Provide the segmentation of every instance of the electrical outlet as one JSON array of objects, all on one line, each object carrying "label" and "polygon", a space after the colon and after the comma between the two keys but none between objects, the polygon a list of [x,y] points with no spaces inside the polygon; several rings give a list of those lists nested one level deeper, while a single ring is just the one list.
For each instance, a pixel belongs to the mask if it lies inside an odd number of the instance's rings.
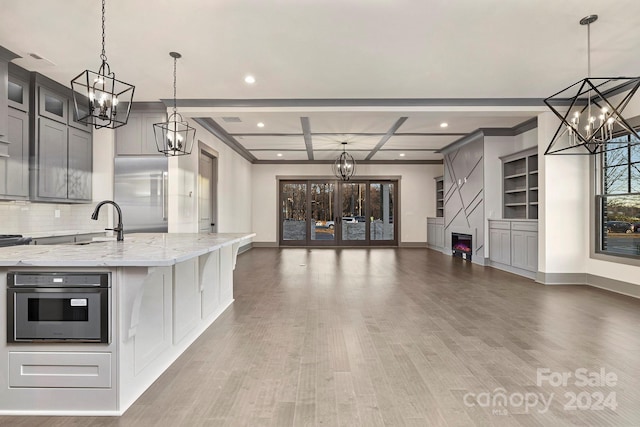
[{"label": "electrical outlet", "polygon": [[56,218],[60,218],[61,214],[60,216],[60,211],[59,209],[55,209],[54,212],[54,217]]}]

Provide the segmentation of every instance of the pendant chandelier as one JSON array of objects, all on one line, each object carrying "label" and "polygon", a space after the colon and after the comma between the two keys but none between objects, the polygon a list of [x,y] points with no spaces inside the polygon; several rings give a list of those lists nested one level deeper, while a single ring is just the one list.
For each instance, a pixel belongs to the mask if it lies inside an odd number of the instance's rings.
[{"label": "pendant chandelier", "polygon": [[154,131],[157,148],[159,152],[163,152],[167,157],[172,156],[190,155],[194,144],[196,130],[187,123],[177,111],[177,102],[176,98],[177,90],[177,59],[182,57],[180,53],[170,51],[169,55],[174,59],[173,87],[174,91],[173,96],[173,112],[168,118],[167,122],[158,123],[154,124]]},{"label": "pendant chandelier", "polygon": [[590,35],[590,25],[598,19],[598,15],[590,15],[580,19],[580,25],[587,25],[587,55],[588,73],[586,78],[545,99],[545,103],[562,122],[555,133],[553,138],[544,154],[595,154],[618,148],[616,145],[608,145],[609,141],[621,132],[633,134],[640,140],[640,136],[621,114],[640,86],[640,77],[631,78],[617,77],[591,78]]},{"label": "pendant chandelier", "polygon": [[86,70],[71,81],[74,106],[74,120],[95,127],[96,129],[105,128],[115,129],[126,124],[128,120],[135,87],[129,84],[116,79],[108,64],[105,49],[105,0],[102,0],[102,51],[100,56],[101,64],[97,72]]},{"label": "pendant chandelier", "polygon": [[333,172],[335,176],[343,181],[348,181],[355,173],[356,163],[352,155],[346,152],[346,148],[347,142],[342,142],[343,151],[338,157],[335,161],[333,165]]}]

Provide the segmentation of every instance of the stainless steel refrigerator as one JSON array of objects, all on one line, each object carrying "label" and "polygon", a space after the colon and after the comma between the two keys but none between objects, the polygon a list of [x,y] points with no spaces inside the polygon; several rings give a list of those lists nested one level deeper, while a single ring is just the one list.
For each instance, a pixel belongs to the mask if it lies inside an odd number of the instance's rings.
[{"label": "stainless steel refrigerator", "polygon": [[121,208],[125,233],[140,232],[168,232],[167,218],[168,212],[167,183],[168,162],[165,156],[131,156],[129,157],[116,157],[114,173],[114,199]]}]

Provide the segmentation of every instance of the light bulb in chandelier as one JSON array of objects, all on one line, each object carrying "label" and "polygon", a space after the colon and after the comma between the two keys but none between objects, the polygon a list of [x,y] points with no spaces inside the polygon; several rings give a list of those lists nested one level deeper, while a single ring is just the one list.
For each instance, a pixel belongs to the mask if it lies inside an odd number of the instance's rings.
[{"label": "light bulb in chandelier", "polygon": [[170,150],[174,151],[178,151],[182,149],[184,137],[177,131],[177,126],[174,126],[174,129],[169,131],[167,134],[167,146]]},{"label": "light bulb in chandelier", "polygon": [[[608,107],[600,107],[591,109],[587,108],[582,111],[575,111],[572,116],[571,120],[565,124],[565,130],[563,133],[567,134],[569,140],[568,142],[569,146],[576,146],[582,143],[583,140],[589,139],[591,144],[595,145],[600,144],[605,144],[609,141],[614,138],[614,129],[626,128],[624,122],[619,121],[617,115],[613,115]],[[580,127],[581,117],[583,122],[587,123],[584,127]],[[599,113],[597,117],[591,111],[597,111],[599,108]]]}]

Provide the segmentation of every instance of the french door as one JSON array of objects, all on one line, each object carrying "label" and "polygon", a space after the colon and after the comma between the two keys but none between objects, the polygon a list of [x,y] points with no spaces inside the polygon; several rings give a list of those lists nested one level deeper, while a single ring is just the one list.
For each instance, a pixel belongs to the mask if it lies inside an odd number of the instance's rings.
[{"label": "french door", "polygon": [[361,180],[344,182],[335,180],[281,180],[279,187],[280,224],[279,231],[279,244],[286,246],[358,246],[397,245],[397,195],[397,181],[387,180]]}]

